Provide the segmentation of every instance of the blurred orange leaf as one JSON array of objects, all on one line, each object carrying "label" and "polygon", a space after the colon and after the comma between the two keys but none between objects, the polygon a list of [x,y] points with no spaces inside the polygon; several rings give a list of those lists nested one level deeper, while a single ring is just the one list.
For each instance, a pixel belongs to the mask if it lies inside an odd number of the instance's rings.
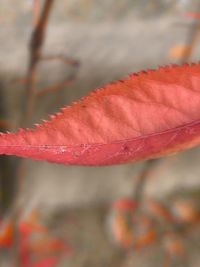
[{"label": "blurred orange leaf", "polygon": [[161,203],[160,203],[157,201],[150,199],[147,201],[147,205],[148,209],[151,213],[152,214],[158,218],[165,220],[167,222],[174,222],[174,218],[171,212],[171,210],[170,210],[165,206]]},{"label": "blurred orange leaf", "polygon": [[134,243],[134,248],[139,249],[143,247],[151,244],[155,242],[156,240],[157,233],[156,233],[155,229],[151,228],[153,229],[149,229],[145,232],[139,235],[136,239]]},{"label": "blurred orange leaf", "polygon": [[113,202],[112,207],[113,209],[123,211],[134,211],[134,210],[137,206],[137,202],[134,200],[130,198],[123,198],[119,199]]},{"label": "blurred orange leaf", "polygon": [[31,265],[31,267],[51,267],[55,266],[55,263],[56,265],[59,259],[58,257],[49,257],[44,259],[43,259],[38,262]]},{"label": "blurred orange leaf", "polygon": [[187,55],[190,50],[190,47],[191,46],[182,44],[178,44],[176,45],[171,48],[170,47],[169,53],[169,57],[174,60],[176,60],[182,58]]},{"label": "blurred orange leaf", "polygon": [[182,200],[178,200],[174,201],[172,208],[172,212],[174,213],[174,216],[178,222],[183,223],[198,223],[200,218],[200,212],[198,208],[197,208],[192,200],[184,199],[180,199]]},{"label": "blurred orange leaf", "polygon": [[12,220],[7,219],[6,221],[2,221],[0,224],[0,247],[10,247],[12,245],[13,231],[13,225],[11,221]]},{"label": "blurred orange leaf", "polygon": [[200,19],[200,13],[188,12],[186,13],[184,13],[183,16],[190,17],[196,19]]},{"label": "blurred orange leaf", "polygon": [[166,235],[164,239],[164,244],[166,252],[170,255],[173,255],[181,257],[185,254],[185,252],[183,244],[179,238],[171,233],[166,233]]},{"label": "blurred orange leaf", "polygon": [[67,245],[62,241],[57,239],[52,238],[48,236],[44,236],[35,240],[33,239],[30,243],[29,247],[31,251],[35,253],[39,253],[46,254],[54,252],[61,252],[61,251],[69,253],[71,252],[71,247]]},{"label": "blurred orange leaf", "polygon": [[[20,242],[20,259],[22,267],[47,267],[54,266],[59,258],[55,257],[46,258],[42,260],[35,264],[31,265],[30,253],[43,254],[41,255],[47,254],[60,253],[58,254],[67,252],[68,253],[72,251],[70,247],[61,240],[57,239],[53,237],[49,236],[47,229],[42,225],[38,221],[38,217],[37,213],[34,209],[28,216],[21,220],[19,224]],[[13,244],[13,221],[9,218],[5,219],[7,220],[2,220],[0,224],[0,247],[2,247],[10,249]],[[36,232],[42,234],[37,240],[30,238],[32,234]]]},{"label": "blurred orange leaf", "polygon": [[131,229],[129,225],[125,219],[125,217],[121,214],[117,213],[119,214],[116,214],[113,223],[112,228],[114,236],[115,239],[118,244],[125,248],[127,248],[131,246],[133,242],[133,234]]}]

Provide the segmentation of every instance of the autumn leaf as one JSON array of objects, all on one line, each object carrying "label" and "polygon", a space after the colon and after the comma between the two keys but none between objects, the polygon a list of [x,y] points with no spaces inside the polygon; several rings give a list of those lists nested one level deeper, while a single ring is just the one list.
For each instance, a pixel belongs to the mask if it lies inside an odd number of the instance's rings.
[{"label": "autumn leaf", "polygon": [[41,254],[41,253],[46,254],[54,252],[65,252],[68,254],[70,254],[72,252],[72,248],[68,245],[63,242],[62,240],[54,239],[51,237],[45,236],[47,237],[39,238],[41,239],[32,240],[30,244],[29,243],[29,248],[32,252],[36,253]]},{"label": "autumn leaf", "polygon": [[130,198],[121,198],[113,202],[112,207],[112,209],[121,211],[122,212],[132,212],[136,209],[137,205],[137,202],[134,200]]},{"label": "autumn leaf", "polygon": [[196,19],[200,19],[200,13],[190,12],[186,12],[188,13],[184,13],[183,16],[190,17]]},{"label": "autumn leaf", "polygon": [[156,234],[157,234],[155,229],[151,228],[152,229],[147,229],[146,232],[143,233],[139,235],[137,239],[135,241],[134,245],[133,245],[135,249],[140,249],[144,247],[144,246],[151,245],[156,241]]},{"label": "autumn leaf", "polygon": [[130,75],[125,79],[113,82],[102,87],[68,107],[63,108],[60,112],[50,116],[50,120],[37,125],[34,129],[21,129],[16,133],[2,133],[0,137],[0,154],[15,155],[40,160],[46,160],[53,162],[76,165],[107,165],[116,164],[145,159],[158,157],[193,147],[200,143],[200,64],[196,64],[188,65],[187,64],[180,66],[172,65],[153,70],[139,72]]},{"label": "autumn leaf", "polygon": [[33,264],[33,265],[30,266],[32,267],[51,267],[56,266],[57,263],[59,259],[58,257],[49,257],[44,259],[43,259],[39,261],[38,262]]},{"label": "autumn leaf", "polygon": [[[19,222],[18,228],[20,236],[19,251],[19,257],[20,263],[22,267],[51,267],[55,266],[59,260],[60,256],[66,254],[68,255],[73,252],[71,247],[63,241],[54,237],[51,237],[48,233],[47,228],[46,228],[38,222],[38,213],[34,210]],[[11,249],[14,244],[13,233],[14,222],[10,217],[0,221],[0,248]],[[35,255],[37,257],[44,257],[35,263],[31,263],[31,255]],[[35,233],[40,234],[37,238],[33,238]]]},{"label": "autumn leaf", "polygon": [[200,219],[200,213],[199,208],[195,207],[195,204],[193,200],[185,199],[179,199],[174,202],[172,207],[172,211],[175,217],[177,222],[181,223],[185,223],[187,224],[189,223],[198,224]]},{"label": "autumn leaf", "polygon": [[180,257],[184,256],[185,252],[184,246],[180,239],[175,235],[169,232],[168,231],[165,235],[164,240],[164,245],[166,252],[170,255],[174,255],[178,257]]},{"label": "autumn leaf", "polygon": [[126,249],[134,248],[138,250],[146,246],[155,242],[157,237],[157,232],[153,224],[152,218],[147,214],[137,212],[137,203],[135,200],[128,198],[123,198],[118,200],[113,203],[111,212],[109,217],[108,226],[110,226],[109,232],[113,240],[117,244]]},{"label": "autumn leaf", "polygon": [[161,203],[152,199],[149,199],[147,202],[147,207],[148,209],[152,214],[153,215],[161,220],[161,219],[165,221],[165,222],[172,223],[174,222],[174,218],[171,211],[164,205]]},{"label": "autumn leaf", "polygon": [[[26,217],[28,218],[23,219],[25,220],[21,220],[18,226],[18,228],[19,232],[22,237],[26,237],[34,232],[43,233],[47,233],[47,229],[42,225],[40,224],[35,220],[33,220],[32,213]],[[9,217],[3,220],[3,218],[0,223],[0,247],[9,248],[13,245],[13,232],[14,224],[13,220]]]},{"label": "autumn leaf", "polygon": [[110,215],[108,219],[109,232],[111,233],[113,241],[124,248],[128,248],[132,245],[133,241],[133,233],[131,228],[132,224],[132,219],[133,213],[137,205],[135,201],[129,198],[123,198],[116,200],[112,205]]},{"label": "autumn leaf", "polygon": [[188,45],[180,44],[176,44],[176,45],[170,48],[169,53],[168,53],[170,58],[174,60],[179,59],[183,57],[188,54],[189,49],[190,51],[190,46]]},{"label": "autumn leaf", "polygon": [[0,226],[0,247],[10,247],[12,245],[13,229],[13,224],[11,220],[9,219],[5,220],[7,221],[1,221]]}]

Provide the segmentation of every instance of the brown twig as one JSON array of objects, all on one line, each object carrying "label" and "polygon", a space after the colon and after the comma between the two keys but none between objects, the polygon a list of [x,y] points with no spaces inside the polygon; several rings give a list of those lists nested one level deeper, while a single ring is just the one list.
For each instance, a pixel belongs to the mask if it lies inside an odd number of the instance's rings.
[{"label": "brown twig", "polygon": [[37,92],[36,96],[39,97],[46,95],[47,93],[51,93],[56,92],[73,81],[73,79],[66,79],[53,85],[48,87],[46,87]]},{"label": "brown twig", "polygon": [[23,84],[27,83],[28,79],[28,77],[20,77],[22,78],[18,78],[11,81],[12,84]]},{"label": "brown twig", "polygon": [[76,60],[72,58],[64,56],[65,55],[59,54],[61,55],[41,55],[40,60],[58,60],[62,61],[66,64],[72,65],[73,66],[77,66],[79,65],[79,61]]},{"label": "brown twig", "polygon": [[[26,127],[32,114],[36,99],[36,93],[35,91],[37,79],[37,68],[41,53],[41,49],[43,44],[46,28],[49,16],[54,0],[46,0],[39,20],[36,26],[32,35],[30,46],[30,55],[28,71],[27,75],[26,94],[26,98],[24,110],[22,120],[21,126]],[[13,222],[14,234],[13,238],[14,242],[13,247],[13,251],[14,267],[21,267],[20,260],[20,252],[19,250],[20,236],[18,232],[18,226],[20,217],[20,213],[21,209],[19,201],[22,190],[23,185],[22,174],[24,170],[24,161],[21,160],[18,165],[17,174],[17,186],[15,196],[15,201],[13,211],[13,218],[14,218]]]},{"label": "brown twig", "polygon": [[[195,20],[191,28],[187,37],[187,42],[186,44],[187,48],[181,59],[180,63],[184,63],[189,61],[190,60],[195,47],[196,47],[197,43],[200,33],[200,20]],[[197,12],[200,11],[200,4],[198,3],[196,7]]]},{"label": "brown twig", "polygon": [[36,86],[37,76],[36,71],[37,73],[37,67],[39,60],[41,56],[41,48],[43,44],[47,24],[51,8],[54,1],[55,0],[46,0],[39,20],[37,26],[34,31],[32,35],[30,46],[30,55],[29,66],[27,75],[28,79],[27,78],[26,93],[26,103],[25,110],[22,123],[23,126],[27,126],[27,124],[33,111],[36,98],[36,94],[35,90]]},{"label": "brown twig", "polygon": [[161,160],[159,159],[151,159],[153,160],[148,160],[145,164],[141,172],[137,178],[136,187],[135,185],[133,196],[134,200],[137,202],[137,206],[139,207],[143,197],[144,191],[145,186],[148,179],[151,174],[152,176],[152,173],[157,167]]},{"label": "brown twig", "polygon": [[[70,75],[72,76],[70,77],[69,78],[54,84],[55,85],[53,85],[39,89],[35,90],[36,97],[44,96],[45,94],[49,93],[56,92],[61,89],[63,88],[70,83],[74,81],[74,75]],[[18,84],[22,84],[27,83],[28,79],[27,77],[23,77],[25,78],[16,79],[12,81],[13,83]]]},{"label": "brown twig", "polygon": [[36,28],[39,20],[39,0],[34,0],[33,5],[33,27]]},{"label": "brown twig", "polygon": [[15,127],[15,125],[10,122],[6,120],[1,119],[0,122],[0,128],[5,128],[10,129]]},{"label": "brown twig", "polygon": [[200,21],[196,21],[192,27],[192,31],[191,29],[189,36],[188,34],[188,41],[187,50],[186,48],[184,54],[181,59],[181,63],[184,63],[189,61],[190,60],[195,47],[196,47],[197,42],[200,34]]},{"label": "brown twig", "polygon": [[[74,67],[79,67],[79,63],[80,64],[78,60],[68,57],[65,56],[61,54],[59,55],[41,55],[39,59],[40,61],[53,60],[59,60],[63,62],[65,64],[70,65]],[[23,84],[28,83],[29,77],[25,76],[27,77],[23,77],[15,79],[11,82],[14,84]],[[68,79],[65,80],[67,84],[67,80],[70,82],[74,80],[74,75],[70,75],[72,76]],[[65,81],[59,83],[61,84],[60,87],[67,85],[64,83],[63,82]],[[40,95],[40,91],[36,93],[39,95]]]}]

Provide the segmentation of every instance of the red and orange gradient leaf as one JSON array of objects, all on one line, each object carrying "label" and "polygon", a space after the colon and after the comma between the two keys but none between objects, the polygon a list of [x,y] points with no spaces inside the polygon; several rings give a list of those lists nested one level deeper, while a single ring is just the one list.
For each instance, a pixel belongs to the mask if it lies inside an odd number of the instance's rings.
[{"label": "red and orange gradient leaf", "polygon": [[173,46],[172,46],[169,51],[169,53],[168,53],[170,58],[174,60],[176,60],[182,58],[186,55],[187,55],[190,49],[190,45],[182,44],[177,44]]},{"label": "red and orange gradient leaf", "polygon": [[[64,243],[64,241],[57,239],[48,235],[47,229],[37,221],[38,219],[35,210],[29,214],[25,219],[20,221],[19,227],[20,241],[19,248],[19,252],[20,266],[25,267],[51,267],[56,266],[60,258],[60,255],[66,254],[68,255],[72,252],[72,248],[68,245]],[[10,217],[5,220],[1,220],[0,225],[0,248],[12,249],[13,243],[13,221]],[[31,263],[31,259],[30,255],[32,255],[33,253],[35,256],[44,257],[38,261]],[[33,233],[41,233],[42,235],[35,240],[34,238],[30,238]]]},{"label": "red and orange gradient leaf", "polygon": [[183,16],[190,17],[196,19],[200,19],[200,13],[190,12],[186,12],[188,13],[184,13]]},{"label": "red and orange gradient leaf", "polygon": [[175,152],[196,146],[200,143],[200,64],[196,64],[188,65],[186,64],[181,66],[172,65],[172,66],[161,67],[157,70],[144,71],[130,75],[126,78],[109,84],[91,93],[87,96],[70,106],[63,108],[61,112],[51,116],[49,121],[44,121],[43,124],[36,125],[34,129],[21,129],[16,133],[2,133],[0,137],[0,154],[15,155],[40,160],[46,160],[53,162],[75,165],[107,165],[116,164],[162,156]]},{"label": "red and orange gradient leaf", "polygon": [[49,257],[47,258],[46,258],[42,260],[41,260],[38,262],[33,264],[31,267],[52,267],[56,266],[56,265],[59,260],[59,258],[57,257]]},{"label": "red and orange gradient leaf", "polygon": [[7,220],[6,222],[1,221],[0,226],[0,247],[10,247],[12,245],[13,239],[13,224],[11,220]]}]

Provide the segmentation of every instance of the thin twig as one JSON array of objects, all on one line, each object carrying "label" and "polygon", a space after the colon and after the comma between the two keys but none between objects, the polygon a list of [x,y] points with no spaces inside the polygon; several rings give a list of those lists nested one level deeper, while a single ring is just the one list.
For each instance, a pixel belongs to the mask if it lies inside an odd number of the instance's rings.
[{"label": "thin twig", "polygon": [[15,125],[9,121],[2,119],[0,121],[0,128],[4,128],[9,129],[15,128]]},{"label": "thin twig", "polygon": [[[195,47],[196,47],[197,43],[200,33],[200,20],[195,20],[190,31],[189,32],[187,39],[187,45],[186,43],[187,49],[185,51],[184,55],[182,56],[181,61],[180,63],[184,63],[190,61],[191,57]],[[200,4],[198,4],[196,8],[197,8],[197,12],[200,11]]]},{"label": "thin twig", "polygon": [[144,193],[144,189],[147,181],[150,175],[152,175],[152,173],[160,162],[162,160],[158,159],[151,159],[153,160],[148,160],[145,164],[141,172],[137,178],[137,182],[134,190],[133,197],[137,203],[138,208],[142,200]]},{"label": "thin twig", "polygon": [[46,0],[43,8],[42,13],[36,28],[35,29],[32,35],[32,37],[30,45],[30,58],[28,71],[27,75],[28,79],[27,78],[26,95],[26,103],[25,110],[22,123],[23,126],[27,126],[29,120],[31,116],[33,111],[36,98],[35,87],[36,89],[37,74],[36,76],[37,71],[37,67],[39,60],[41,56],[41,48],[43,44],[47,24],[51,8],[54,1],[55,0]]},{"label": "thin twig", "polygon": [[166,251],[164,254],[163,265],[163,267],[170,267],[171,264],[170,261],[171,263],[170,256]]},{"label": "thin twig", "polygon": [[189,61],[190,60],[195,47],[196,47],[196,43],[197,44],[200,33],[200,21],[196,21],[198,22],[195,22],[190,33],[188,37],[188,42],[187,49],[185,49],[185,52],[181,59],[181,63],[184,63]]},{"label": "thin twig", "polygon": [[[79,67],[80,63],[78,60],[65,56],[61,54],[59,55],[41,55],[39,59],[41,61],[55,60],[59,60],[63,62],[65,64],[70,65],[74,67]],[[23,84],[28,83],[28,81],[30,77],[25,76],[25,77],[18,78],[13,80],[12,81],[13,84]],[[76,75],[71,75],[68,80],[70,82],[74,80],[75,76]],[[40,95],[40,91],[36,93],[39,95]],[[63,84],[64,81],[59,83]],[[67,79],[65,80],[66,82],[67,80]]]},{"label": "thin twig", "polygon": [[34,0],[33,5],[33,24],[34,30],[36,28],[39,20],[39,0]]},{"label": "thin twig", "polygon": [[15,79],[14,79],[10,82],[13,84],[23,84],[27,83],[28,79],[28,77],[23,77]]},{"label": "thin twig", "polygon": [[36,96],[39,97],[46,95],[47,93],[51,93],[56,92],[73,81],[73,79],[66,79],[53,85],[48,87],[46,87],[37,92]]},{"label": "thin twig", "polygon": [[[42,11],[41,16],[34,31],[32,35],[30,46],[30,53],[29,66],[27,76],[26,93],[26,97],[25,106],[22,119],[22,127],[26,127],[32,114],[36,99],[36,93],[35,91],[37,79],[37,67],[41,53],[41,48],[43,44],[46,28],[49,16],[54,0],[46,0]],[[23,175],[22,174],[24,170],[24,161],[20,160],[17,171],[17,183],[16,181],[17,186],[15,196],[15,202],[13,210],[13,232],[14,230],[13,239],[13,253],[14,263],[15,267],[21,267],[20,260],[20,251],[19,247],[20,241],[20,236],[18,232],[18,228],[20,217],[20,213],[21,209],[19,201],[23,186],[23,178],[22,180]]]},{"label": "thin twig", "polygon": [[58,55],[41,55],[40,60],[58,60],[62,61],[66,64],[72,65],[73,66],[77,66],[79,65],[79,61],[76,60],[72,58],[64,56],[65,55],[60,54]]}]

